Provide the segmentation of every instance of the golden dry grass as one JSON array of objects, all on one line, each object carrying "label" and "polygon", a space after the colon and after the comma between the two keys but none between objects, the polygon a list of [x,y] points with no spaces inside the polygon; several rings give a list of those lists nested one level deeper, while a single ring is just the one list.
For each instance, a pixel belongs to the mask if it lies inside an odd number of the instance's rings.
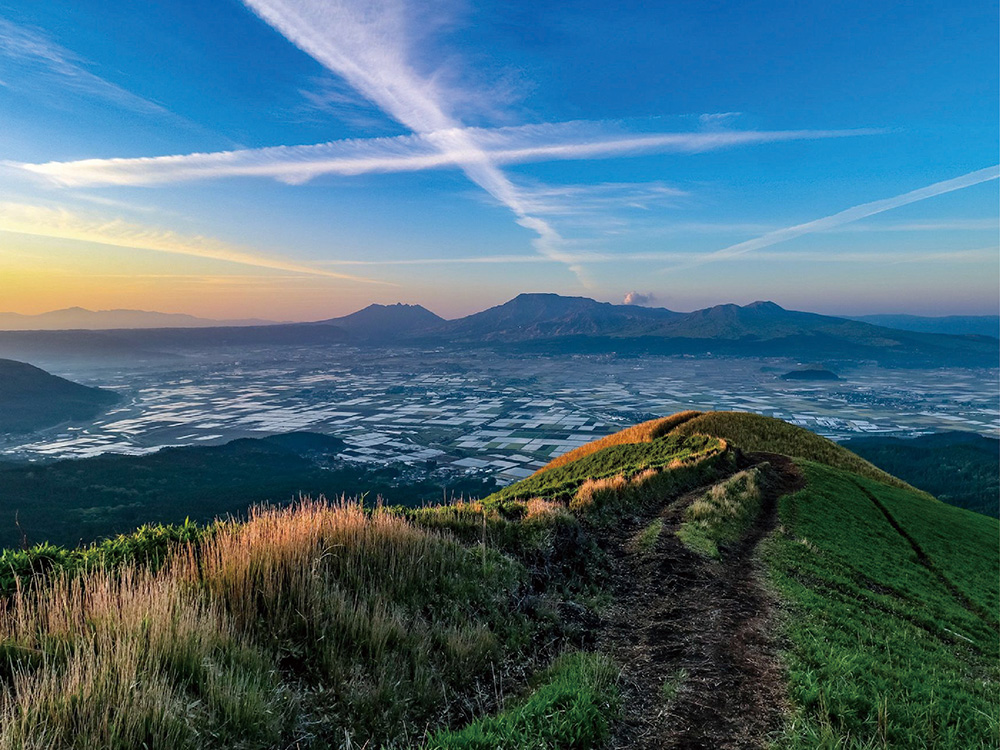
[{"label": "golden dry grass", "polygon": [[[255,650],[218,605],[196,595],[176,576],[127,568],[115,573],[101,571],[82,577],[60,576],[48,586],[18,593],[7,602],[0,623],[0,651],[9,656],[10,679],[0,690],[0,748],[73,748],[186,747],[196,744],[199,724],[209,714],[220,727],[239,725],[241,733],[265,741],[277,739],[282,693],[273,676],[274,665]],[[198,685],[197,702],[178,685]]]},{"label": "golden dry grass", "polygon": [[569,503],[570,510],[577,512],[587,509],[598,503],[615,497],[622,492],[629,482],[624,475],[619,474],[615,476],[597,479],[588,479],[578,488],[576,493]]},{"label": "golden dry grass", "polygon": [[678,492],[691,480],[686,474],[693,471],[693,476],[697,476],[699,468],[710,468],[717,460],[728,456],[728,444],[720,439],[718,447],[714,450],[684,459],[675,459],[662,468],[648,468],[630,477],[620,474],[602,478],[589,478],[580,485],[568,505],[570,512],[584,513],[596,510],[613,503],[620,503],[640,505],[650,499],[669,495]]},{"label": "golden dry grass", "polygon": [[625,429],[579,447],[551,461],[539,470],[536,474],[558,467],[566,465],[583,457],[615,445],[650,442],[655,439],[670,432],[683,423],[700,415],[699,411],[684,411],[665,417],[644,422]]},{"label": "golden dry grass", "polygon": [[487,675],[498,648],[496,616],[503,617],[519,575],[511,562],[469,549],[435,531],[421,528],[401,516],[379,511],[365,512],[357,503],[304,502],[292,508],[255,509],[246,523],[226,525],[207,541],[180,549],[157,573],[135,566],[55,576],[45,585],[20,590],[0,603],[0,749],[109,748],[263,747],[339,743],[347,736],[358,745],[418,742],[429,722],[439,721],[451,699],[465,695],[465,712],[478,675]]}]

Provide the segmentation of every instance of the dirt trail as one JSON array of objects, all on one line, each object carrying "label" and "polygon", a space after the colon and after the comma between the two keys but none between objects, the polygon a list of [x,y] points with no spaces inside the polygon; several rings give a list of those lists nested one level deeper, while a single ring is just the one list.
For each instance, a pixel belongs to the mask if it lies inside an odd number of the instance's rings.
[{"label": "dirt trail", "polygon": [[[775,471],[757,522],[737,547],[728,551],[721,563],[702,558],[683,547],[674,533],[682,521],[683,510],[708,488],[696,490],[669,504],[662,512],[663,529],[654,548],[644,553],[629,550],[629,539],[641,526],[621,530],[614,541],[613,604],[606,613],[599,640],[602,648],[612,654],[623,668],[623,718],[610,746],[638,750],[669,748],[686,749],[761,748],[768,734],[778,728],[783,700],[783,683],[768,622],[770,600],[757,581],[752,559],[757,543],[776,526],[776,498],[803,485],[798,469],[787,457],[770,454],[749,455],[751,463],[769,462]],[[677,686],[673,696],[664,695],[664,683]]]}]

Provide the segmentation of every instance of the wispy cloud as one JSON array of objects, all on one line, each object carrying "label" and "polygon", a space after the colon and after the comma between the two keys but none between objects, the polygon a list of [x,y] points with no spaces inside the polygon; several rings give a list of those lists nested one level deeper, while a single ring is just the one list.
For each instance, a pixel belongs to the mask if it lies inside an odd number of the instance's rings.
[{"label": "wispy cloud", "polygon": [[360,131],[373,134],[381,132],[388,134],[398,132],[398,126],[370,102],[362,97],[339,77],[326,73],[325,75],[312,77],[305,86],[299,88],[298,92],[302,98],[299,104],[291,109],[290,114],[293,120],[320,124],[329,123],[331,118],[347,124]]},{"label": "wispy cloud", "polygon": [[727,260],[805,235],[832,230],[843,225],[917,202],[1000,178],[1000,164],[908,192],[894,197],[861,204],[823,218],[769,232],[759,237],[706,254],[688,264],[663,269],[669,271]]},{"label": "wispy cloud", "polygon": [[[886,264],[931,262],[979,262],[995,260],[1000,247],[988,247],[949,251],[915,251],[841,252],[835,253],[815,251],[796,252],[792,254],[785,252],[758,252],[751,257],[735,256],[733,261],[774,262],[786,264],[792,261],[802,261],[826,263],[857,263]],[[323,266],[416,266],[541,264],[557,262],[538,254],[497,255],[369,260],[342,259],[322,261]],[[681,263],[697,261],[700,257],[698,253],[677,251],[610,253],[569,251],[568,255],[574,262],[587,265],[629,262],[674,262]]]},{"label": "wispy cloud", "polygon": [[728,123],[733,120],[740,117],[743,114],[740,112],[722,112],[718,113],[706,113],[699,116],[699,121],[704,125],[714,127],[718,127]]},{"label": "wispy cloud", "polygon": [[102,99],[119,107],[143,114],[170,114],[165,108],[104,79],[88,70],[87,61],[53,41],[42,31],[18,25],[0,16],[0,58],[5,58],[5,86],[13,88],[12,75],[15,71],[32,79],[31,85],[24,88],[34,94],[46,92],[46,88],[37,86],[39,80],[53,84],[62,92],[71,91],[90,97]]},{"label": "wispy cloud", "polygon": [[[513,213],[518,224],[535,233],[534,247],[544,256],[565,262],[582,281],[584,270],[565,253],[563,238],[549,222],[532,211],[524,195],[499,167],[507,163],[535,158],[575,158],[622,153],[651,145],[654,138],[649,136],[618,140],[614,146],[592,142],[524,147],[516,154],[499,154],[489,138],[464,126],[453,110],[453,103],[474,99],[459,87],[448,87],[447,77],[421,73],[413,58],[418,37],[411,13],[427,10],[422,4],[406,4],[398,0],[243,0],[246,5],[298,47],[338,75],[388,115],[414,132],[437,150],[437,157],[421,154],[419,161],[444,160],[435,165],[452,164]],[[676,135],[660,139],[662,144],[677,142]]]},{"label": "wispy cloud", "polygon": [[642,183],[603,183],[589,184],[521,186],[521,191],[530,210],[535,213],[551,216],[568,216],[587,215],[609,209],[629,208],[648,211],[653,206],[673,204],[690,195],[687,191],[668,185],[661,181]]},{"label": "wispy cloud", "polygon": [[114,219],[109,220],[81,214],[66,209],[3,201],[0,205],[0,231],[93,243],[203,258],[291,273],[326,277],[364,283],[384,283],[361,277],[340,273],[263,255],[207,237],[182,235],[172,231]]},{"label": "wispy cloud", "polygon": [[[64,186],[145,185],[233,177],[265,177],[296,185],[326,174],[348,176],[361,174],[459,168],[476,159],[485,159],[493,165],[503,165],[560,160],[598,159],[668,152],[694,153],[758,144],[867,135],[880,131],[864,130],[824,131],[736,131],[669,133],[631,133],[614,124],[594,122],[563,122],[491,129],[466,128],[455,131],[368,139],[349,139],[320,144],[127,159],[98,159],[30,164],[7,162],[6,166],[39,175]],[[453,144],[464,139],[477,145],[462,147]],[[523,190],[517,191],[522,203],[528,197]]]}]

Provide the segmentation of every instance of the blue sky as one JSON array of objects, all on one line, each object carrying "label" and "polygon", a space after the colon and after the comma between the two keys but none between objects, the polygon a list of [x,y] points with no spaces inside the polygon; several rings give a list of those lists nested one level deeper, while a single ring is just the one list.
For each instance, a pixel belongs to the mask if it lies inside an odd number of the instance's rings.
[{"label": "blue sky", "polygon": [[785,306],[831,313],[996,314],[998,306],[998,7],[990,2],[824,3],[548,3],[273,0],[0,2],[0,307],[26,313],[67,306],[146,308],[218,317],[323,318],[373,302],[419,302],[446,316],[468,313],[526,291],[552,291],[620,302],[629,291],[676,310],[770,298]]}]

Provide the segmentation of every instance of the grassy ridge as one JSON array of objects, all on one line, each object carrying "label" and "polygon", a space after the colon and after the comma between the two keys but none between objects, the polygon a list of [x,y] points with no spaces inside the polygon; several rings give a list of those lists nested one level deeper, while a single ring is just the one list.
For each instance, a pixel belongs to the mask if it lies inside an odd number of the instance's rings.
[{"label": "grassy ridge", "polygon": [[[781,746],[796,748],[995,748],[999,742],[996,707],[999,702],[996,622],[967,607],[938,574],[961,564],[968,589],[986,595],[992,611],[996,612],[996,545],[981,543],[985,537],[997,538],[997,522],[937,503],[821,464],[802,461],[808,488],[780,500],[782,531],[765,543],[763,554],[773,584],[788,610],[783,627],[790,646],[786,656],[793,716]],[[926,551],[923,561],[908,540],[887,519],[878,502],[896,512],[907,533]],[[941,535],[951,539],[951,549],[939,545]]]},{"label": "grassy ridge", "polygon": [[672,431],[671,435],[686,436],[704,434],[724,439],[743,450],[750,452],[770,452],[808,459],[846,470],[882,483],[906,489],[914,489],[904,482],[880,469],[839,445],[810,431],[778,419],[751,413],[735,412],[709,412],[682,423]]},{"label": "grassy ridge", "polygon": [[536,497],[569,500],[586,481],[618,476],[628,478],[649,470],[659,470],[672,465],[676,466],[718,454],[726,449],[720,440],[702,435],[687,437],[669,435],[648,442],[616,444],[586,455],[571,463],[541,472],[501,490],[485,498],[484,503],[502,503],[506,501]]},{"label": "grassy ridge", "polygon": [[586,444],[564,454],[554,459],[541,469],[536,474],[571,463],[591,454],[612,446],[633,443],[645,443],[650,442],[668,433],[673,429],[684,422],[698,416],[701,412],[691,410],[676,413],[667,417],[651,420],[630,427]]},{"label": "grassy ridge", "polygon": [[[596,593],[607,572],[601,546],[607,523],[661,505],[680,493],[736,471],[738,448],[801,455],[807,488],[780,500],[780,528],[760,549],[772,586],[783,601],[791,718],[779,745],[792,748],[997,748],[998,657],[996,521],[940,504],[833,444],[796,427],[754,415],[714,413],[692,418],[667,435],[629,442],[650,425],[479,501],[415,509],[304,502],[291,509],[258,508],[245,523],[154,527],[75,551],[50,546],[0,553],[0,673],[0,750],[58,748],[341,746],[463,748],[595,748],[606,737],[616,708],[615,671],[600,655],[578,653],[556,661],[519,700],[501,706],[494,686],[498,670],[525,674],[548,664],[579,632],[558,613],[577,596]],[[758,514],[765,472],[762,466],[731,476],[686,509],[681,539],[712,556],[741,537]],[[632,539],[637,551],[652,546],[663,527],[653,523]]]},{"label": "grassy ridge", "polygon": [[[560,482],[540,488],[549,498],[462,503],[419,509],[366,509],[354,504],[303,503],[291,509],[258,508],[246,523],[224,522],[212,526],[152,527],[80,550],[45,547],[3,554],[11,569],[0,624],[0,748],[47,747],[225,746],[266,747],[289,742],[319,747],[351,737],[357,744],[421,745],[428,727],[466,723],[490,704],[495,671],[506,664],[528,665],[552,652],[529,645],[537,637],[552,645],[564,638],[550,591],[584,590],[602,561],[588,519],[632,503],[682,490],[718,470],[714,461],[728,457],[720,440],[663,438],[642,447],[620,446],[562,473]],[[490,719],[477,720],[442,744],[523,738],[524,746],[590,747],[606,734],[612,706],[607,663],[583,656],[560,665],[524,704]],[[548,604],[521,606],[526,589],[542,593]],[[624,469],[638,474],[602,479],[600,475]]]}]

